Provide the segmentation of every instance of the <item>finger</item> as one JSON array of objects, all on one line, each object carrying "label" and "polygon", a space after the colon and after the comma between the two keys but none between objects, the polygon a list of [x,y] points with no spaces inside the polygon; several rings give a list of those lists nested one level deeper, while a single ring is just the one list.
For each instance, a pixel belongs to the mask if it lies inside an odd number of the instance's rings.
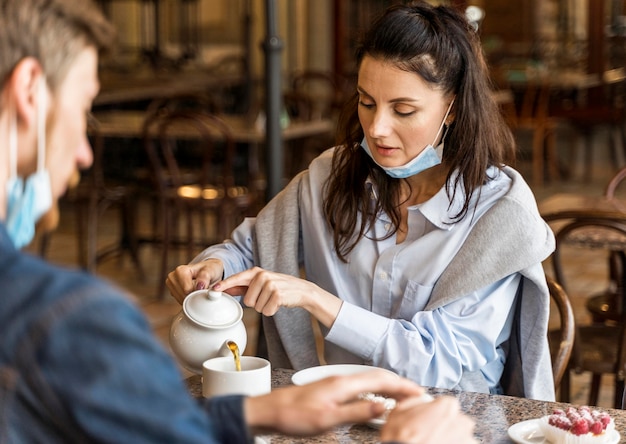
[{"label": "finger", "polygon": [[192,275],[189,266],[185,265],[182,265],[177,267],[174,271],[170,272],[166,280],[166,284],[172,295],[181,303],[192,287]]},{"label": "finger", "polygon": [[171,272],[167,278],[165,284],[173,298],[180,303],[182,303],[184,296],[182,289],[176,282],[173,278]]},{"label": "finger", "polygon": [[381,416],[385,411],[385,406],[381,403],[363,400],[356,401],[344,404],[335,409],[332,410],[332,417],[329,422],[334,422],[338,424],[366,422],[374,418]]},{"label": "finger", "polygon": [[[225,290],[223,290],[223,292],[232,296],[244,296],[246,295],[248,291],[248,287],[244,286],[234,286],[236,287],[231,287]],[[244,305],[248,306],[249,305],[245,303],[245,299],[244,301]],[[219,290],[217,288],[213,287],[215,290]]]},{"label": "finger", "polygon": [[326,383],[336,385],[334,392],[336,397],[335,400],[339,402],[347,402],[356,399],[360,394],[370,392],[376,393],[401,400],[407,397],[416,396],[420,396],[424,393],[424,389],[410,380],[400,377],[393,373],[372,367],[372,370],[356,374],[349,377],[343,376],[338,376],[327,378]]},{"label": "finger", "polygon": [[255,266],[254,268],[246,270],[242,272],[234,274],[231,276],[222,280],[214,286],[214,289],[219,291],[228,292],[227,290],[233,287],[248,287],[253,278],[255,277],[259,269]]},{"label": "finger", "polygon": [[277,312],[281,305],[280,300],[280,296],[276,292],[271,289],[264,287],[262,292],[257,303],[260,309],[259,312],[266,316],[273,316]]},{"label": "finger", "polygon": [[213,280],[215,279],[213,270],[209,267],[207,263],[202,262],[188,266],[191,274],[191,280],[187,282],[190,284],[184,289],[189,293],[196,290],[202,290],[209,289],[214,284]]},{"label": "finger", "polygon": [[273,291],[269,282],[263,278],[261,273],[257,273],[254,279],[251,280],[250,285],[246,293],[244,300],[245,304],[254,308],[259,313],[261,313],[267,316],[272,316],[276,310],[272,312],[270,308],[270,302],[272,298]]}]

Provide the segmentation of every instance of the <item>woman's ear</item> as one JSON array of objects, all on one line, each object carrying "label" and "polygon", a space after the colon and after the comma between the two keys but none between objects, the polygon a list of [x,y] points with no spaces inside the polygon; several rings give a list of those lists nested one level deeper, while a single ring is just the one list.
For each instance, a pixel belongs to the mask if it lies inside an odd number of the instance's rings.
[{"label": "woman's ear", "polygon": [[35,128],[37,117],[38,84],[43,73],[41,65],[34,57],[27,57],[18,62],[9,79],[9,90],[15,105],[15,109],[18,121],[18,125],[24,124],[30,127]]}]

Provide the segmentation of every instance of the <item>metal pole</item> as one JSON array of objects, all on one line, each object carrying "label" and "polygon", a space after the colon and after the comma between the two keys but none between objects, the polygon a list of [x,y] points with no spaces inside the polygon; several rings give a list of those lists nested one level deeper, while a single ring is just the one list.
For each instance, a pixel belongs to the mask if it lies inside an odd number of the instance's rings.
[{"label": "metal pole", "polygon": [[266,0],[266,23],[267,34],[263,46],[265,53],[266,115],[267,176],[268,183],[266,193],[266,197],[268,201],[278,193],[282,188],[284,163],[283,159],[284,155],[280,123],[280,117],[282,100],[281,85],[281,51],[284,44],[277,34],[275,0]]}]

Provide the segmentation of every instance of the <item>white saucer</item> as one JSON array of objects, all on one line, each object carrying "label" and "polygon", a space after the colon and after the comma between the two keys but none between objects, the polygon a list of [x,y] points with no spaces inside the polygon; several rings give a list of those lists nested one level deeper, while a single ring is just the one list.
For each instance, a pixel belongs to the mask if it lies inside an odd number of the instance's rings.
[{"label": "white saucer", "polygon": [[[511,439],[517,443],[522,444],[537,444],[548,443],[549,441],[545,440],[540,424],[541,419],[532,419],[517,423],[509,427],[508,434]],[[615,430],[609,432],[609,441],[605,444],[617,444],[620,440],[620,433]]]},{"label": "white saucer", "polygon": [[366,365],[352,364],[334,364],[332,365],[324,365],[312,367],[298,371],[292,375],[291,379],[294,385],[302,385],[314,382],[324,378],[336,375],[349,375],[378,369],[387,371],[395,375],[396,374],[388,370]]}]

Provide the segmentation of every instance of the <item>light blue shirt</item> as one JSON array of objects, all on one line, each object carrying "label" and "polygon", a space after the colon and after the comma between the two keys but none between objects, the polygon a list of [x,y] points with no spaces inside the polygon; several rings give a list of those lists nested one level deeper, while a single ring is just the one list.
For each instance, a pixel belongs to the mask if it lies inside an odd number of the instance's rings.
[{"label": "light blue shirt", "polygon": [[[464,371],[481,371],[492,390],[497,390],[504,363],[504,353],[501,347],[510,334],[513,317],[513,307],[521,276],[516,273],[433,311],[424,311],[434,285],[462,244],[476,222],[511,186],[510,178],[494,169],[488,171],[495,179],[482,187],[476,208],[472,205],[467,216],[459,221],[451,221],[463,202],[459,192],[451,205],[444,188],[427,202],[409,208],[408,235],[404,242],[397,244],[395,235],[383,240],[374,240],[385,236],[391,228],[390,219],[382,213],[371,229],[348,256],[348,263],[341,262],[335,254],[331,235],[323,218],[321,189],[326,177],[311,167],[308,181],[303,181],[301,195],[301,254],[307,279],[345,301],[330,331],[323,328],[325,343],[324,357],[327,363],[363,363],[390,369],[423,385],[439,387],[455,387]],[[249,217],[233,233],[232,240],[206,249],[194,261],[216,256],[224,262],[225,277],[254,266],[251,235],[255,220]],[[376,199],[376,191],[369,183],[372,199]],[[467,272],[472,273],[472,264],[467,264]]]}]

